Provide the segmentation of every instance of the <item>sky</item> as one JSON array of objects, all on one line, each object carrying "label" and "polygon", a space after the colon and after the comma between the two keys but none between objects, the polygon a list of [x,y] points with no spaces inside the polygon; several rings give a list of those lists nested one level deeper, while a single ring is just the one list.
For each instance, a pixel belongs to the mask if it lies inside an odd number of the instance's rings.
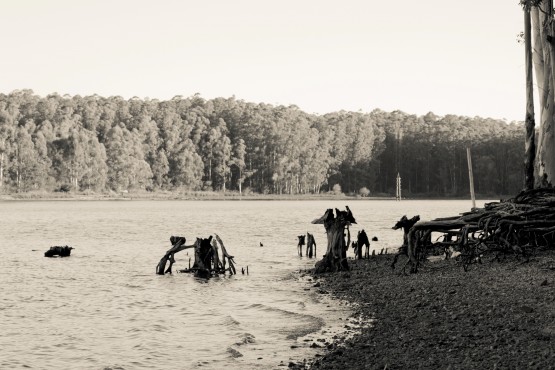
[{"label": "sky", "polygon": [[454,114],[523,121],[525,112],[524,46],[517,42],[517,36],[523,29],[523,14],[517,0],[474,0],[456,1],[434,0],[340,0],[147,0],[0,0],[0,92],[5,93],[20,89],[31,89],[41,97],[51,93],[149,98],[164,100],[179,95],[187,97],[198,93],[206,99],[234,96],[245,101],[278,105],[296,105],[305,112],[321,114],[340,110],[369,112],[376,109],[422,115],[431,111],[438,115]]}]

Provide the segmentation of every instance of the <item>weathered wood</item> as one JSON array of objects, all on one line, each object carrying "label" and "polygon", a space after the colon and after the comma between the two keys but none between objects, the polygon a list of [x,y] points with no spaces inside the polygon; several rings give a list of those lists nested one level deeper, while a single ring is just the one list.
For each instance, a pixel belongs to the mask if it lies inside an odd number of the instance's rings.
[{"label": "weathered wood", "polygon": [[195,245],[195,261],[193,265],[193,269],[195,272],[195,276],[206,278],[210,277],[212,268],[213,255],[212,244],[211,245],[212,236],[208,236],[210,237],[205,239],[201,238],[197,238]]},{"label": "weathered wood", "polygon": [[[175,262],[175,258],[174,257],[175,253],[179,252],[185,249],[192,248],[195,246],[193,245],[185,246],[186,239],[185,237],[171,236],[170,239],[172,246],[161,259],[158,264],[156,268],[156,273],[160,275],[164,275],[166,273],[172,273],[172,267]],[[171,261],[169,266],[166,270],[166,262]]]},{"label": "weathered wood", "polygon": [[408,234],[410,229],[420,220],[420,216],[418,214],[410,219],[408,219],[406,215],[403,215],[399,221],[391,228],[395,230],[403,229],[403,243],[394,257],[393,261],[390,268],[394,269],[398,259],[402,255],[407,255],[408,247]]},{"label": "weathered wood", "polygon": [[220,245],[222,251],[223,259],[223,268],[222,272],[226,272],[225,264],[226,258],[229,265],[229,271],[231,275],[236,274],[236,270],[235,265],[234,256],[229,255],[220,237],[216,234],[214,234],[216,239]]},{"label": "weathered wood", "polygon": [[[191,245],[185,245],[185,237],[171,237],[172,247],[162,258],[156,268],[157,274],[161,275],[172,272],[172,266],[175,261],[174,255],[178,252],[190,248],[194,248],[194,262],[192,268],[189,258],[189,268],[181,270],[179,272],[193,272],[198,277],[207,278],[215,274],[224,274],[227,270],[232,275],[237,273],[234,264],[233,256],[229,255],[220,237],[216,234],[205,239],[201,238],[197,238],[195,244]],[[168,268],[165,267],[169,260],[170,264]],[[229,266],[227,269],[226,264]]]},{"label": "weathered wood", "polygon": [[53,246],[47,251],[44,254],[45,257],[56,257],[54,256],[66,257],[70,256],[72,248],[73,249],[75,248],[71,247],[67,246]]},{"label": "weathered wood", "polygon": [[316,243],[315,239],[313,235],[307,232],[307,239],[306,254],[309,258],[316,257]]},{"label": "weathered wood", "polygon": [[[357,259],[369,258],[369,254],[370,242],[366,233],[364,229],[358,231],[357,236],[356,247],[357,245],[356,255]],[[364,255],[363,254],[363,247],[366,247]]]},{"label": "weathered wood", "polygon": [[317,262],[315,268],[316,273],[343,271],[349,270],[349,267],[346,256],[346,252],[348,245],[345,240],[345,231],[348,226],[356,223],[352,213],[347,205],[346,211],[341,211],[336,208],[336,212],[335,217],[332,209],[327,209],[323,216],[311,222],[315,224],[323,224],[325,228],[327,237],[327,249],[323,259]]},{"label": "weathered wood", "polygon": [[305,244],[305,235],[299,235],[298,237],[297,235],[298,241],[298,246],[297,244],[298,254],[301,258],[302,256],[302,248]]},{"label": "weathered wood", "polygon": [[[497,255],[511,253],[519,255],[527,259],[533,250],[537,248],[555,248],[555,188],[537,188],[523,191],[513,198],[505,201],[488,203],[484,208],[477,209],[464,213],[457,217],[443,218],[425,222],[417,222],[411,227],[406,235],[406,253],[409,259],[407,263],[411,267],[410,272],[417,272],[420,259],[426,256],[428,252],[442,248],[451,248],[460,253],[459,257],[465,270],[473,263],[480,262],[483,254],[487,252],[493,252]],[[442,237],[437,238],[435,243],[431,242],[431,232],[443,233]]]}]

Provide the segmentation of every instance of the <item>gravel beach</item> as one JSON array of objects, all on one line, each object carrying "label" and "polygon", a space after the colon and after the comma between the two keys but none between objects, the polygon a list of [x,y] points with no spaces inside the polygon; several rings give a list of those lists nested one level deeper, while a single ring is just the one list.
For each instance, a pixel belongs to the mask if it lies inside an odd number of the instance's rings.
[{"label": "gravel beach", "polygon": [[500,262],[490,257],[485,258],[482,264],[471,265],[466,273],[456,260],[426,262],[417,274],[407,275],[401,273],[402,258],[396,270],[391,270],[392,255],[379,256],[369,260],[349,260],[351,272],[319,275],[311,284],[322,294],[328,294],[353,303],[354,315],[372,323],[349,339],[329,344],[325,355],[305,364],[289,364],[291,368],[339,369],[555,369],[555,251],[544,251],[525,261],[511,256]]}]

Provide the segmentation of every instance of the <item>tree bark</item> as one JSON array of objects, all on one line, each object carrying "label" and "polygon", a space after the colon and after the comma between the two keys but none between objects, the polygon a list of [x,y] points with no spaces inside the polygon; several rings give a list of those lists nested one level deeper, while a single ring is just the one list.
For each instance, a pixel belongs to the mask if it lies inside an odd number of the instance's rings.
[{"label": "tree bark", "polygon": [[555,175],[555,138],[554,109],[554,86],[555,50],[554,45],[550,42],[553,32],[551,24],[553,19],[552,1],[543,1],[541,5],[538,18],[539,24],[534,27],[539,27],[540,32],[539,36],[543,58],[543,67],[538,74],[543,73],[543,83],[540,92],[541,119],[535,167],[536,175],[536,185],[543,186],[550,186]]},{"label": "tree bark", "polygon": [[192,269],[195,271],[195,276],[206,278],[210,277],[212,268],[213,253],[211,241],[213,240],[211,235],[208,239],[197,238],[196,242],[194,246],[195,254],[195,261]]}]

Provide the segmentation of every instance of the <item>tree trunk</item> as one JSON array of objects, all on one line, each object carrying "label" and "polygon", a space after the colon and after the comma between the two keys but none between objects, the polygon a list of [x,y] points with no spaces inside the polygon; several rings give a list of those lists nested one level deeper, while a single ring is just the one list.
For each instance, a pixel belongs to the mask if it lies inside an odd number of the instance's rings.
[{"label": "tree trunk", "polygon": [[213,253],[211,241],[212,241],[212,235],[208,239],[204,239],[198,238],[194,246],[195,254],[195,261],[193,266],[193,270],[195,270],[195,276],[206,278],[210,277],[212,268]]},{"label": "tree trunk", "polygon": [[239,167],[238,187],[239,189],[239,194],[242,195],[242,185],[241,170]]},{"label": "tree trunk", "polygon": [[555,136],[554,113],[554,82],[553,80],[555,56],[555,50],[552,43],[552,30],[551,23],[553,14],[552,5],[552,1],[544,1],[539,16],[539,23],[541,50],[543,57],[543,85],[540,91],[541,120],[536,157],[536,182],[541,186],[550,186],[555,175]]},{"label": "tree trunk", "polygon": [[309,258],[316,257],[316,243],[313,235],[307,232],[307,245],[306,254]]},{"label": "tree trunk", "polygon": [[349,266],[346,257],[345,229],[351,224],[356,222],[350,210],[346,207],[347,211],[340,211],[336,208],[336,214],[334,218],[333,209],[327,209],[324,215],[318,219],[311,222],[314,224],[323,224],[325,228],[327,236],[327,249],[323,259],[316,263],[315,268],[316,273],[343,271],[349,271]]},{"label": "tree trunk", "polygon": [[2,188],[3,184],[3,167],[4,153],[1,153],[0,156],[0,188]]},{"label": "tree trunk", "polygon": [[526,129],[525,150],[525,189],[528,190],[533,189],[535,180],[534,173],[535,151],[535,131],[533,85],[531,33],[531,15],[529,9],[524,9],[524,17],[525,59],[526,81],[526,106],[525,125]]}]

